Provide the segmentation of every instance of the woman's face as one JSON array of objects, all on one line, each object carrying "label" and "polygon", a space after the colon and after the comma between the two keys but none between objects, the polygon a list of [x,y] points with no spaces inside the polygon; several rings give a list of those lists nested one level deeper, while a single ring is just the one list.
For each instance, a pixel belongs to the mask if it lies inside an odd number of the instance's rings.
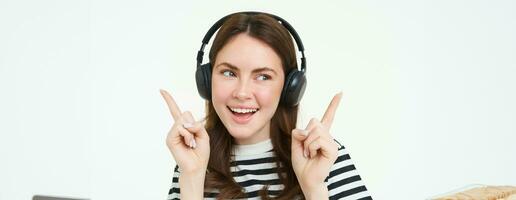
[{"label": "woman's face", "polygon": [[212,100],[214,108],[223,123],[229,132],[238,144],[252,144],[269,139],[270,121],[275,112],[279,102],[282,89],[284,82],[284,74],[280,57],[276,54],[274,50],[265,43],[257,39],[253,38],[245,33],[241,33],[231,38],[219,52],[216,56],[216,62],[213,66],[212,77]]}]

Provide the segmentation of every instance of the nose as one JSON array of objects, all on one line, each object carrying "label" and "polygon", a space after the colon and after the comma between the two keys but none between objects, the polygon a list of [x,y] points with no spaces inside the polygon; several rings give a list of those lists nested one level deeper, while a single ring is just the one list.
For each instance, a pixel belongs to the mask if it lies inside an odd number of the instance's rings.
[{"label": "nose", "polygon": [[243,80],[241,79],[238,83],[237,87],[236,88],[233,93],[233,97],[238,98],[236,99],[244,100],[251,99],[252,95],[252,92],[250,84],[248,82],[250,81]]}]

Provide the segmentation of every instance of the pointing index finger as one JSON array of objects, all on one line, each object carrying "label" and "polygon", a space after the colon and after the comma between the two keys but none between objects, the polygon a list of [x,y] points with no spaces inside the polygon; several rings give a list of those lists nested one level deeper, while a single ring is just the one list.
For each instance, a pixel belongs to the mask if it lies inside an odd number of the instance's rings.
[{"label": "pointing index finger", "polygon": [[331,127],[337,108],[342,97],[342,92],[339,92],[339,93],[335,95],[329,105],[322,118],[321,123],[329,127]]},{"label": "pointing index finger", "polygon": [[175,101],[172,97],[166,90],[160,89],[160,92],[166,102],[171,113],[174,119],[175,120],[179,119],[181,115],[181,112]]}]

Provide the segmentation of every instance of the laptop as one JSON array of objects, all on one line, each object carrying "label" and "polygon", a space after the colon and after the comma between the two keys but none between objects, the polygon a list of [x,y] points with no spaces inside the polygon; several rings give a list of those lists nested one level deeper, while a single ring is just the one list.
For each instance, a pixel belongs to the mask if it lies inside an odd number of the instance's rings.
[{"label": "laptop", "polygon": [[80,198],[64,197],[51,196],[39,195],[34,195],[32,199],[33,200],[90,200],[88,199],[84,198]]}]

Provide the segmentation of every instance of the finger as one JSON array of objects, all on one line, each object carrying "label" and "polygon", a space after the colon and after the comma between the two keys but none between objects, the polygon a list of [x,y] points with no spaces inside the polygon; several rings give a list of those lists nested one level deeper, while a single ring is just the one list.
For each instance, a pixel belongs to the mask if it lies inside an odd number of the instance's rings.
[{"label": "finger", "polygon": [[307,148],[309,144],[320,136],[321,136],[321,129],[323,128],[321,123],[315,118],[312,118],[307,128],[307,130],[305,130],[306,134],[306,138],[304,141],[303,140],[305,149]]},{"label": "finger", "polygon": [[322,138],[318,138],[318,139],[314,141],[309,144],[307,150],[308,148],[309,154],[309,158],[313,158],[317,155],[317,151],[322,148],[321,147],[320,143],[321,139]]},{"label": "finger", "polygon": [[195,146],[194,142],[195,144],[194,136],[187,130],[183,128],[181,128],[179,129],[179,133],[183,138],[184,144],[187,146],[191,148],[194,148]]},{"label": "finger", "polygon": [[328,128],[331,127],[337,108],[342,97],[342,92],[340,92],[334,96],[328,107],[323,116],[322,121],[321,119],[322,124],[326,125]]},{"label": "finger", "polygon": [[181,112],[174,99],[173,98],[166,90],[160,89],[160,92],[167,104],[170,112],[175,120],[176,120],[181,116]]},{"label": "finger", "polygon": [[331,160],[333,160],[333,162],[337,159],[338,155],[338,148],[333,140],[323,139],[319,140],[318,141],[318,142],[320,146],[320,151],[321,155]]},{"label": "finger", "polygon": [[193,126],[193,123],[195,123],[195,121],[191,112],[190,111],[186,111],[181,114],[181,117],[183,121],[183,125],[189,126]]},{"label": "finger", "polygon": [[201,123],[203,122],[196,122],[192,123],[187,123],[183,124],[183,127],[189,131],[191,133],[193,133],[194,137],[194,141],[196,137],[201,138],[209,137],[207,132],[204,126],[205,125]]},{"label": "finger", "polygon": [[322,136],[314,134],[309,134],[307,139],[303,142],[304,148],[304,156],[308,158],[312,157],[310,156],[312,152],[310,152],[310,145],[315,141],[317,140]]},{"label": "finger", "polygon": [[305,129],[307,132],[307,134],[315,127],[319,124],[320,124],[320,121],[316,118],[311,118],[311,119],[308,124],[306,128]]}]

